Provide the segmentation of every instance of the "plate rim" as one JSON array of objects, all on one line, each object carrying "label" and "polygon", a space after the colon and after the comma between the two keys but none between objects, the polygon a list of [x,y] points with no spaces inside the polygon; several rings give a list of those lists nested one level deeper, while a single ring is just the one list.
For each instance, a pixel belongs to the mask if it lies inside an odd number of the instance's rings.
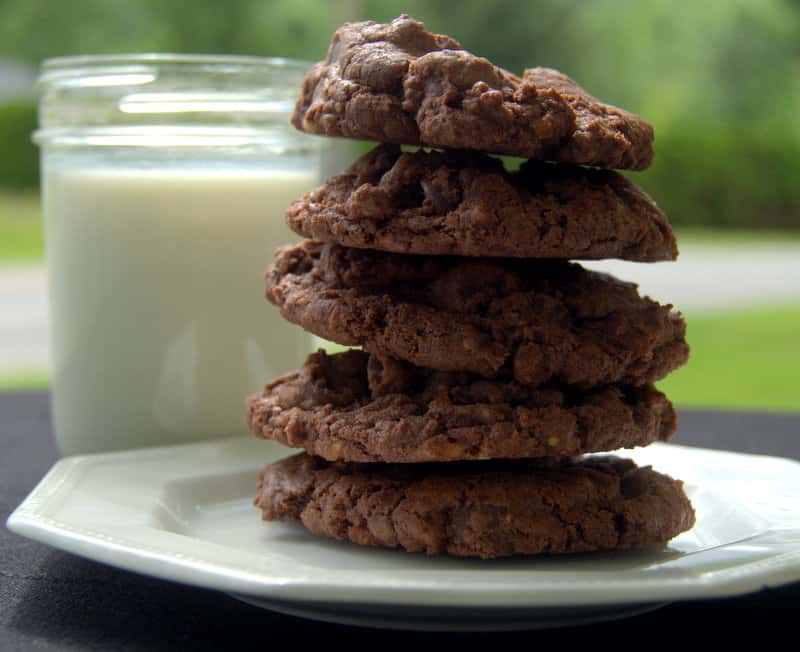
[{"label": "plate rim", "polygon": [[[156,546],[147,551],[142,544],[121,536],[95,532],[50,518],[42,513],[50,501],[60,498],[70,478],[90,464],[167,454],[192,448],[229,444],[231,439],[66,458],[56,462],[7,520],[6,526],[17,534],[100,563],[166,580],[220,591],[276,600],[429,606],[478,607],[554,607],[656,602],[729,597],[800,581],[800,547],[741,564],[715,570],[703,576],[638,580],[581,580],[581,590],[551,581],[544,581],[524,592],[504,592],[496,586],[477,585],[439,586],[434,585],[371,583],[344,584],[340,579],[324,581],[312,577],[266,576],[255,570],[246,571],[211,560],[179,555]],[[659,444],[692,453],[769,460],[799,467],[800,463],[793,459],[668,444]]]}]

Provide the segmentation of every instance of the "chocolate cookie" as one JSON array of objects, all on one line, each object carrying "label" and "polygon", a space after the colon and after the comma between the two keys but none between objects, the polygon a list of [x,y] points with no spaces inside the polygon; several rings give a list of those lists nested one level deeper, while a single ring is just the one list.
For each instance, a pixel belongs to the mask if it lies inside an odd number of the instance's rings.
[{"label": "chocolate cookie", "polygon": [[248,422],[253,433],[334,461],[367,462],[443,462],[456,460],[549,457],[565,457],[626,447],[643,446],[658,440],[667,440],[676,429],[676,416],[668,399],[649,384],[639,388],[615,385],[584,391],[553,387],[531,388],[512,381],[491,381],[464,372],[438,372],[353,350],[330,356],[321,351],[310,355],[301,370],[286,375],[267,385],[261,394],[248,398]]},{"label": "chocolate cookie", "polygon": [[666,216],[642,190],[620,174],[610,171],[528,161],[515,173],[506,172],[501,161],[480,153],[462,151],[401,153],[399,146],[381,145],[358,160],[349,170],[334,177],[294,202],[287,212],[287,223],[295,232],[315,240],[362,248],[403,253],[472,256],[593,259],[616,258],[638,261],[675,260],[678,248]]},{"label": "chocolate cookie", "polygon": [[255,502],[265,520],[299,521],[313,533],[362,545],[405,549],[410,552],[489,558],[508,556],[627,549],[662,544],[694,525],[694,512],[680,481],[620,458],[600,457],[549,468],[528,461],[398,465],[370,465],[331,463],[303,453],[261,468]]},{"label": "chocolate cookie", "polygon": [[309,133],[373,140],[388,143],[486,151],[534,159],[544,159],[610,168],[645,169],[653,158],[653,127],[637,116],[594,99],[569,78],[554,70],[538,68],[525,71],[522,78],[464,50],[458,42],[448,37],[427,32],[422,23],[404,15],[385,25],[370,21],[344,24],[334,35],[326,59],[314,65],[305,78],[292,120],[295,127]]},{"label": "chocolate cookie", "polygon": [[642,385],[654,382],[685,362],[688,357],[684,323],[680,314],[647,298],[640,298],[635,286],[567,262],[512,259],[479,259],[401,255],[306,241],[277,251],[266,276],[266,298],[278,306],[285,318],[322,337],[346,345],[361,345],[370,352],[411,362],[419,366],[446,371],[471,371],[486,377],[511,377],[523,384],[535,386],[551,383],[588,387],[612,383]]}]

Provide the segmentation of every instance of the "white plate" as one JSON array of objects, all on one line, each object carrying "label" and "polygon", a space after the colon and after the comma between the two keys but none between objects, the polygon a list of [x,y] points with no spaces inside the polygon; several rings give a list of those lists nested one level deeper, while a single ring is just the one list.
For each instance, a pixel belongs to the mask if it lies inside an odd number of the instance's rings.
[{"label": "white plate", "polygon": [[478,629],[542,626],[606,619],[654,607],[668,601],[729,596],[800,580],[800,464],[789,460],[659,444],[623,454],[683,480],[697,513],[697,525],[662,549],[610,554],[590,554],[488,561],[428,557],[396,551],[365,548],[314,537],[296,524],[263,523],[252,504],[257,466],[289,454],[285,447],[248,438],[64,459],[56,464],[7,522],[14,532],[88,558],[156,577],[233,593],[252,603],[285,612],[340,622],[399,627]]}]

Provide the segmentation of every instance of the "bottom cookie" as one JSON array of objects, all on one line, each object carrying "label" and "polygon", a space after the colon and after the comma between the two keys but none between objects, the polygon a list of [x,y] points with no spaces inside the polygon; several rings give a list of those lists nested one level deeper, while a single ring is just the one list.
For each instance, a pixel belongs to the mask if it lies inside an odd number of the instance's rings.
[{"label": "bottom cookie", "polygon": [[639,468],[631,460],[606,456],[556,464],[530,460],[415,464],[357,464],[333,463],[302,453],[261,468],[255,505],[261,509],[263,520],[300,521],[312,533],[364,545],[404,549],[410,552],[488,558],[508,556],[630,549],[663,543],[694,525],[694,512],[680,482],[647,467]]}]

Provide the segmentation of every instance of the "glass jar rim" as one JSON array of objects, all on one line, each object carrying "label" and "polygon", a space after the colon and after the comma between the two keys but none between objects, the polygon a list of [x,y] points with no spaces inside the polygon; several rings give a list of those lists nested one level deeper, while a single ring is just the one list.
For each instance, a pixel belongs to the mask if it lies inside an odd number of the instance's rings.
[{"label": "glass jar rim", "polygon": [[304,72],[314,64],[310,61],[280,57],[265,57],[246,55],[237,55],[166,53],[101,54],[61,56],[45,59],[41,65],[40,84],[46,81],[50,73],[82,70],[89,68],[101,68],[108,65],[143,64],[161,64],[212,65],[238,66],[244,68],[272,68],[295,69],[299,72]]},{"label": "glass jar rim", "polygon": [[[227,55],[162,53],[83,55],[51,58],[43,62],[38,80],[40,128],[34,135],[34,141],[41,145],[79,146],[83,144],[128,146],[143,145],[197,146],[234,144],[248,138],[262,146],[280,146],[281,141],[303,139],[288,125],[301,81],[312,63],[289,58]],[[314,149],[319,146],[309,140],[301,147]]]}]

